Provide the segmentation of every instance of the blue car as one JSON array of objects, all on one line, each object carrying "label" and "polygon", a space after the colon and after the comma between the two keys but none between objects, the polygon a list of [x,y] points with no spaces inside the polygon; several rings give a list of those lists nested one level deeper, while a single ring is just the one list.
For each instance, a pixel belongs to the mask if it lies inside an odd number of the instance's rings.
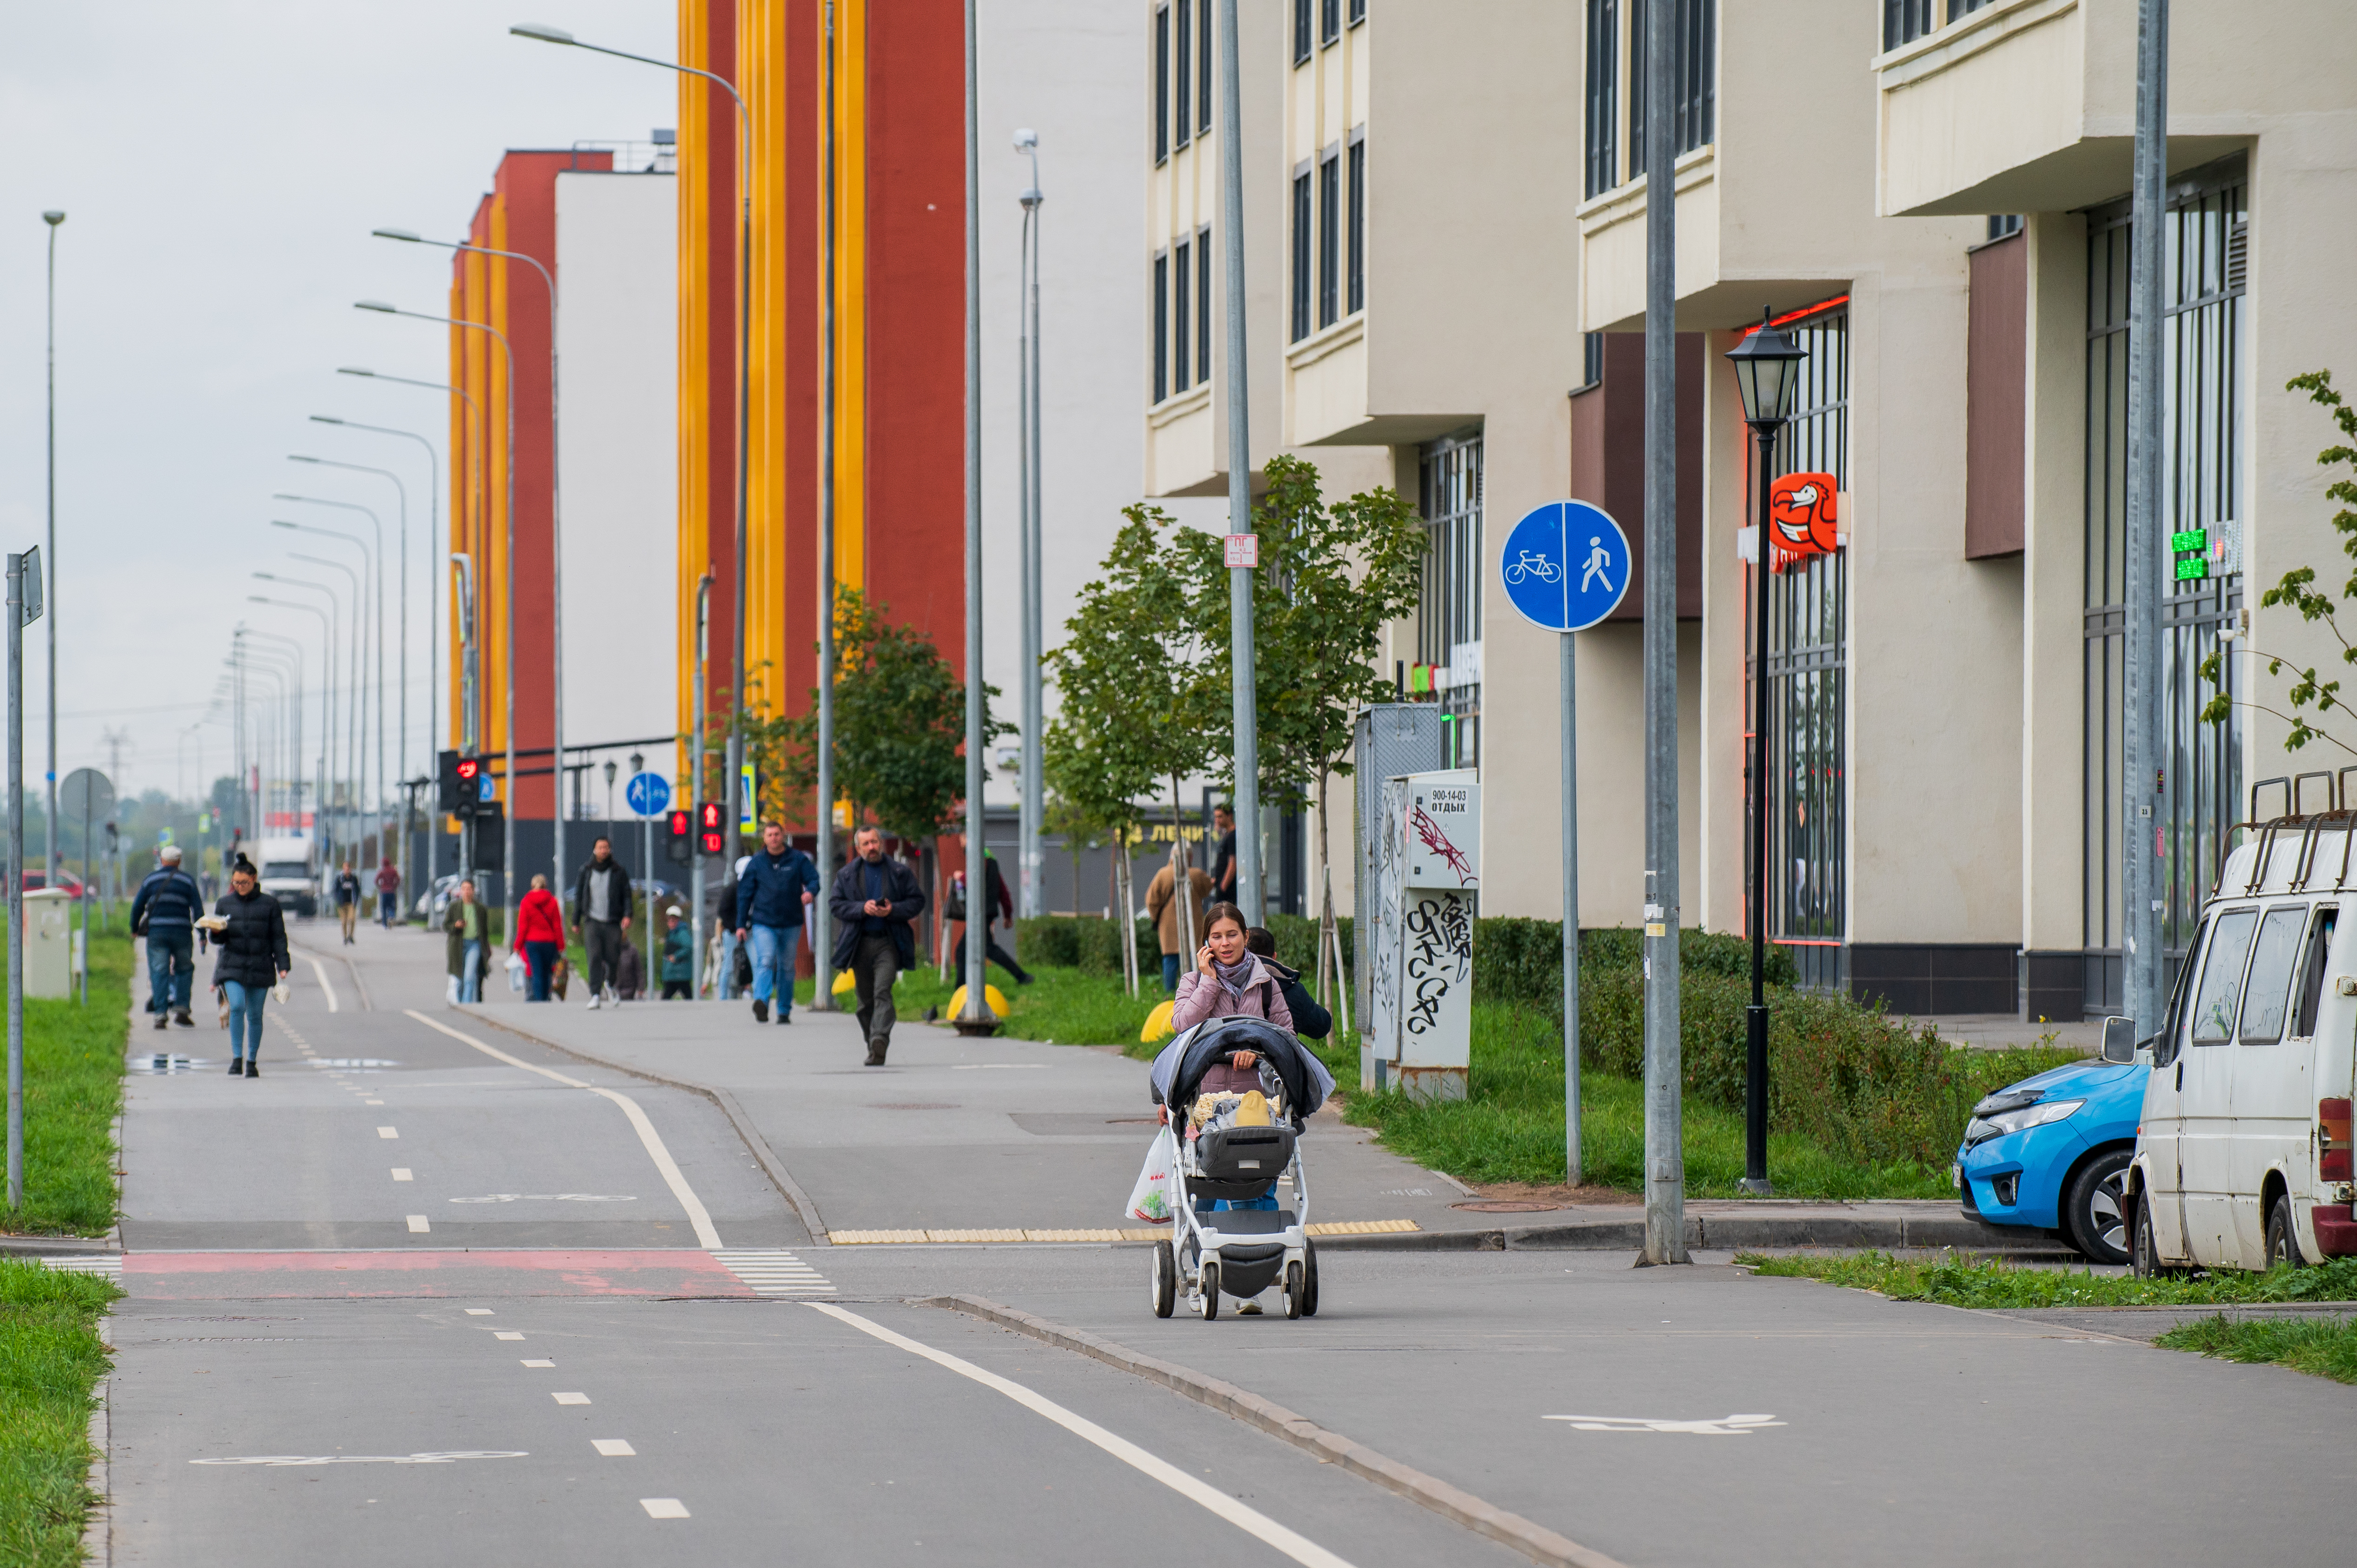
[{"label": "blue car", "polygon": [[2132,1161],[2149,1067],[2148,1055],[2129,1063],[2091,1059],[2039,1073],[1989,1095],[1975,1106],[1957,1157],[1955,1176],[1964,1214],[1994,1225],[2029,1227],[2056,1235],[2092,1262],[2116,1265],[2129,1261],[2129,1240],[2123,1216],[2122,1184]]}]

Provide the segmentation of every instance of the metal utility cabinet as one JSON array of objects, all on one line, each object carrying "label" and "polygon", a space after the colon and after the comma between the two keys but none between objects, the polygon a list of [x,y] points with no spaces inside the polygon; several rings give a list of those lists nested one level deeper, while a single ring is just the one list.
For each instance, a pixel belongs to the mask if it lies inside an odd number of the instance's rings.
[{"label": "metal utility cabinet", "polygon": [[1436,703],[1374,704],[1361,709],[1354,720],[1353,751],[1352,831],[1356,859],[1352,882],[1352,1017],[1362,1020],[1370,1016],[1368,933],[1372,918],[1377,827],[1381,820],[1381,789],[1385,779],[1439,768],[1443,758],[1442,713]]},{"label": "metal utility cabinet", "polygon": [[1461,769],[1409,774],[1383,779],[1367,940],[1367,972],[1372,1002],[1361,1047],[1361,1087],[1379,1092],[1394,1081],[1418,1101],[1464,1099],[1468,1093],[1474,924],[1480,879],[1480,791],[1478,770]]},{"label": "metal utility cabinet", "polygon": [[79,933],[71,930],[72,891],[63,888],[29,889],[23,894],[25,975],[24,993],[27,997],[62,999],[71,996]]}]

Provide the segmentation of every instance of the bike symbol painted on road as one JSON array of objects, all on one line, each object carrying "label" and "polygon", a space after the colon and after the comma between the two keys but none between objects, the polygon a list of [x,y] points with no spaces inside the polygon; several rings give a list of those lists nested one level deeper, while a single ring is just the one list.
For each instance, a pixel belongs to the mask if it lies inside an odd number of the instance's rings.
[{"label": "bike symbol painted on road", "polygon": [[1643,1432],[1718,1435],[1745,1435],[1767,1426],[1787,1425],[1770,1414],[1741,1413],[1720,1418],[1697,1420],[1609,1417],[1565,1414],[1545,1415],[1541,1419],[1568,1423],[1580,1431],[1638,1433]]}]

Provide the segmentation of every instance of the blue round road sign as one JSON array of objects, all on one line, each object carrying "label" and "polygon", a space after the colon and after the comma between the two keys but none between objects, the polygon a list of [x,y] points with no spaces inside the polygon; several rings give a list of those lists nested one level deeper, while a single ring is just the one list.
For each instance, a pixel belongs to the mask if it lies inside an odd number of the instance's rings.
[{"label": "blue round road sign", "polygon": [[1574,500],[1543,504],[1523,516],[1509,533],[1499,563],[1508,599],[1523,617],[1543,628],[1560,632],[1585,629],[1601,622],[1618,607],[1631,580],[1631,554],[1625,534],[1609,514],[1588,503]]},{"label": "blue round road sign", "polygon": [[651,818],[664,814],[671,798],[671,788],[666,779],[654,772],[641,772],[632,776],[626,786],[626,801],[636,815]]}]

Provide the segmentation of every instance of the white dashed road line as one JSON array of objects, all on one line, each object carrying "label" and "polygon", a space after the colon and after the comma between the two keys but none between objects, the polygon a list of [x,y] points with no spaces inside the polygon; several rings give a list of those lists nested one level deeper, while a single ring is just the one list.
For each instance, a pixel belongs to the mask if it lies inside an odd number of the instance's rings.
[{"label": "white dashed road line", "polygon": [[641,1498],[640,1505],[651,1519],[685,1519],[691,1517],[689,1511],[678,1498]]},{"label": "white dashed road line", "polygon": [[625,1439],[596,1439],[591,1441],[597,1453],[602,1456],[635,1456],[635,1448]]},{"label": "white dashed road line", "polygon": [[586,1393],[576,1391],[553,1392],[552,1399],[560,1405],[587,1405],[592,1402]]},{"label": "white dashed road line", "polygon": [[391,1140],[397,1139],[399,1135],[395,1127],[388,1126],[379,1126],[376,1130],[379,1139]]},{"label": "white dashed road line", "polygon": [[727,1249],[715,1251],[715,1258],[759,1295],[803,1295],[833,1293],[836,1287],[790,1249]]},{"label": "white dashed road line", "polygon": [[1348,1561],[1135,1444],[1080,1416],[1023,1385],[891,1330],[834,1304],[811,1302],[810,1306],[882,1341],[925,1359],[999,1392],[1166,1486],[1265,1542],[1307,1568],[1352,1568]]},{"label": "white dashed road line", "polygon": [[427,1233],[431,1230],[427,1217],[424,1215],[406,1215],[407,1229],[410,1233]]},{"label": "white dashed road line", "polygon": [[533,1064],[448,1026],[415,1010],[404,1009],[409,1017],[509,1065],[530,1071],[566,1086],[585,1090],[611,1101],[621,1108],[666,1184],[694,1226],[698,1246],[716,1252],[724,1246],[707,1210],[689,1185],[642,1108],[632,1099],[616,1091]]}]

